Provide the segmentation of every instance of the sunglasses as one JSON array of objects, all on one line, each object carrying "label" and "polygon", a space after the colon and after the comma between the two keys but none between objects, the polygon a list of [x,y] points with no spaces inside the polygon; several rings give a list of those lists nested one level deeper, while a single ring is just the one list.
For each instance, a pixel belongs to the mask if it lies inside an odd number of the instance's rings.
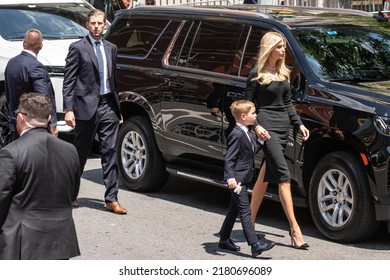
[{"label": "sunglasses", "polygon": [[15,116],[19,115],[17,114],[22,114],[23,115],[28,116],[28,114],[24,112],[20,112],[18,108],[15,112]]}]

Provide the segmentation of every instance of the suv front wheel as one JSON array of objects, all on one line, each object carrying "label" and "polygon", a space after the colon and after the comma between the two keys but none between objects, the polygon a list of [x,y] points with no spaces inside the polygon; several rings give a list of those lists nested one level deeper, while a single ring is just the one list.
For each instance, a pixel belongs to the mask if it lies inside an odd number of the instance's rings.
[{"label": "suv front wheel", "polygon": [[315,169],[310,183],[309,198],[309,204],[312,217],[317,227],[324,235],[333,240],[341,242],[349,242],[362,240],[369,237],[377,230],[378,226],[375,217],[374,207],[366,175],[360,160],[348,152],[334,152],[325,156],[320,160]]},{"label": "suv front wheel", "polygon": [[155,140],[152,126],[147,118],[140,116],[135,116],[130,118],[121,126],[118,137],[118,159],[119,171],[123,182],[127,188],[133,191],[147,192],[156,190],[164,186],[168,178],[168,174],[165,167],[165,163],[162,157]]}]

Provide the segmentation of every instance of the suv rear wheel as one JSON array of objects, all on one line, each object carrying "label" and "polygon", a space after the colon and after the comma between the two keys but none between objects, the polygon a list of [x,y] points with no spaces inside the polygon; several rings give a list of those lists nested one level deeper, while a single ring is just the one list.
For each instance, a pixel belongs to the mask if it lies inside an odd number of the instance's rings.
[{"label": "suv rear wheel", "polygon": [[152,126],[147,118],[140,116],[135,116],[130,118],[124,123],[120,129],[118,137],[118,162],[120,175],[126,187],[132,191],[147,192],[156,190],[164,186],[168,178],[168,174],[165,167],[165,163],[162,157],[155,140]]},{"label": "suv rear wheel", "polygon": [[317,227],[324,235],[333,240],[341,242],[348,242],[362,240],[372,235],[378,229],[378,224],[375,219],[375,213],[372,198],[368,186],[368,181],[363,167],[360,160],[351,154],[346,152],[334,152],[325,156],[320,160],[315,169],[311,180],[309,194],[309,202],[311,214]]}]

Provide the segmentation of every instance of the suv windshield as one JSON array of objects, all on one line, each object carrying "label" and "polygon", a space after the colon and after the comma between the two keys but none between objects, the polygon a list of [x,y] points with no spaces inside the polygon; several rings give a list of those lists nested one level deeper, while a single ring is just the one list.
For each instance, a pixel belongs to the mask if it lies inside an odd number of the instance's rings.
[{"label": "suv windshield", "polygon": [[367,27],[352,25],[338,25],[332,26],[327,26],[299,28],[292,30],[314,71],[319,78],[331,81],[350,81],[385,80],[390,80],[390,38],[389,34],[373,27]]},{"label": "suv windshield", "polygon": [[7,40],[22,40],[27,29],[35,28],[42,32],[44,39],[78,38],[85,36],[88,32],[86,28],[85,28],[86,16],[90,10],[85,6],[73,3],[65,4],[54,3],[52,4],[16,5],[4,7],[0,7],[0,33],[1,37]]}]

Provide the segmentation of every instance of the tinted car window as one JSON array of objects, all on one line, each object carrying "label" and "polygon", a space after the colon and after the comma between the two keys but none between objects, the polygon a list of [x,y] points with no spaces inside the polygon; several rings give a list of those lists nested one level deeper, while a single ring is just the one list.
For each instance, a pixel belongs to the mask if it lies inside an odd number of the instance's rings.
[{"label": "tinted car window", "polygon": [[111,32],[111,40],[115,42],[118,48],[118,52],[123,55],[138,56],[143,57],[147,55],[150,51],[152,47],[155,43],[161,33],[161,31],[165,29],[169,22],[168,20],[151,19],[148,21],[148,25],[145,25],[145,20],[136,18],[129,21],[128,23],[126,19],[122,19],[115,27]]},{"label": "tinted car window", "polygon": [[[246,43],[246,47],[245,52],[243,55],[242,63],[240,66],[240,76],[244,76],[244,77],[248,76],[251,69],[253,68],[257,61],[257,56],[258,54],[260,41],[263,35],[270,30],[260,27],[254,26],[249,28],[249,35],[248,40],[244,43]],[[240,47],[240,52],[242,52],[242,50]]]},{"label": "tinted car window", "polygon": [[314,71],[318,77],[329,80],[368,79],[390,79],[390,69],[388,66],[390,62],[390,36],[386,33],[364,28],[356,29],[349,26],[330,26],[329,28],[297,29],[293,31]]},{"label": "tinted car window", "polygon": [[[179,60],[181,59],[178,58],[182,56],[181,54],[183,49],[183,43],[189,35],[190,29],[191,31],[193,24],[194,26],[194,22],[190,21],[185,21],[187,22],[184,22],[181,28],[181,31],[176,40],[171,52],[171,54],[169,58],[169,64],[173,66],[181,66],[185,67],[186,63],[185,59]],[[184,55],[183,55],[184,58],[186,56]]]},{"label": "tinted car window", "polygon": [[[180,57],[182,66],[186,65],[187,67],[197,69],[222,73],[230,74],[235,57],[235,51],[237,47],[238,41],[241,37],[243,30],[243,25],[223,22],[211,22],[204,21],[193,25]],[[209,39],[213,37],[213,41]]]},{"label": "tinted car window", "polygon": [[59,4],[45,4],[43,5],[36,5],[30,6],[26,5],[22,6],[13,6],[9,8],[2,8],[0,11],[0,33],[1,37],[7,40],[19,40],[23,38],[26,31],[26,27],[37,29],[41,31],[45,39],[52,39],[80,37],[87,35],[87,29],[85,28],[86,16],[90,10],[83,6],[76,4],[67,4],[62,6]]}]

